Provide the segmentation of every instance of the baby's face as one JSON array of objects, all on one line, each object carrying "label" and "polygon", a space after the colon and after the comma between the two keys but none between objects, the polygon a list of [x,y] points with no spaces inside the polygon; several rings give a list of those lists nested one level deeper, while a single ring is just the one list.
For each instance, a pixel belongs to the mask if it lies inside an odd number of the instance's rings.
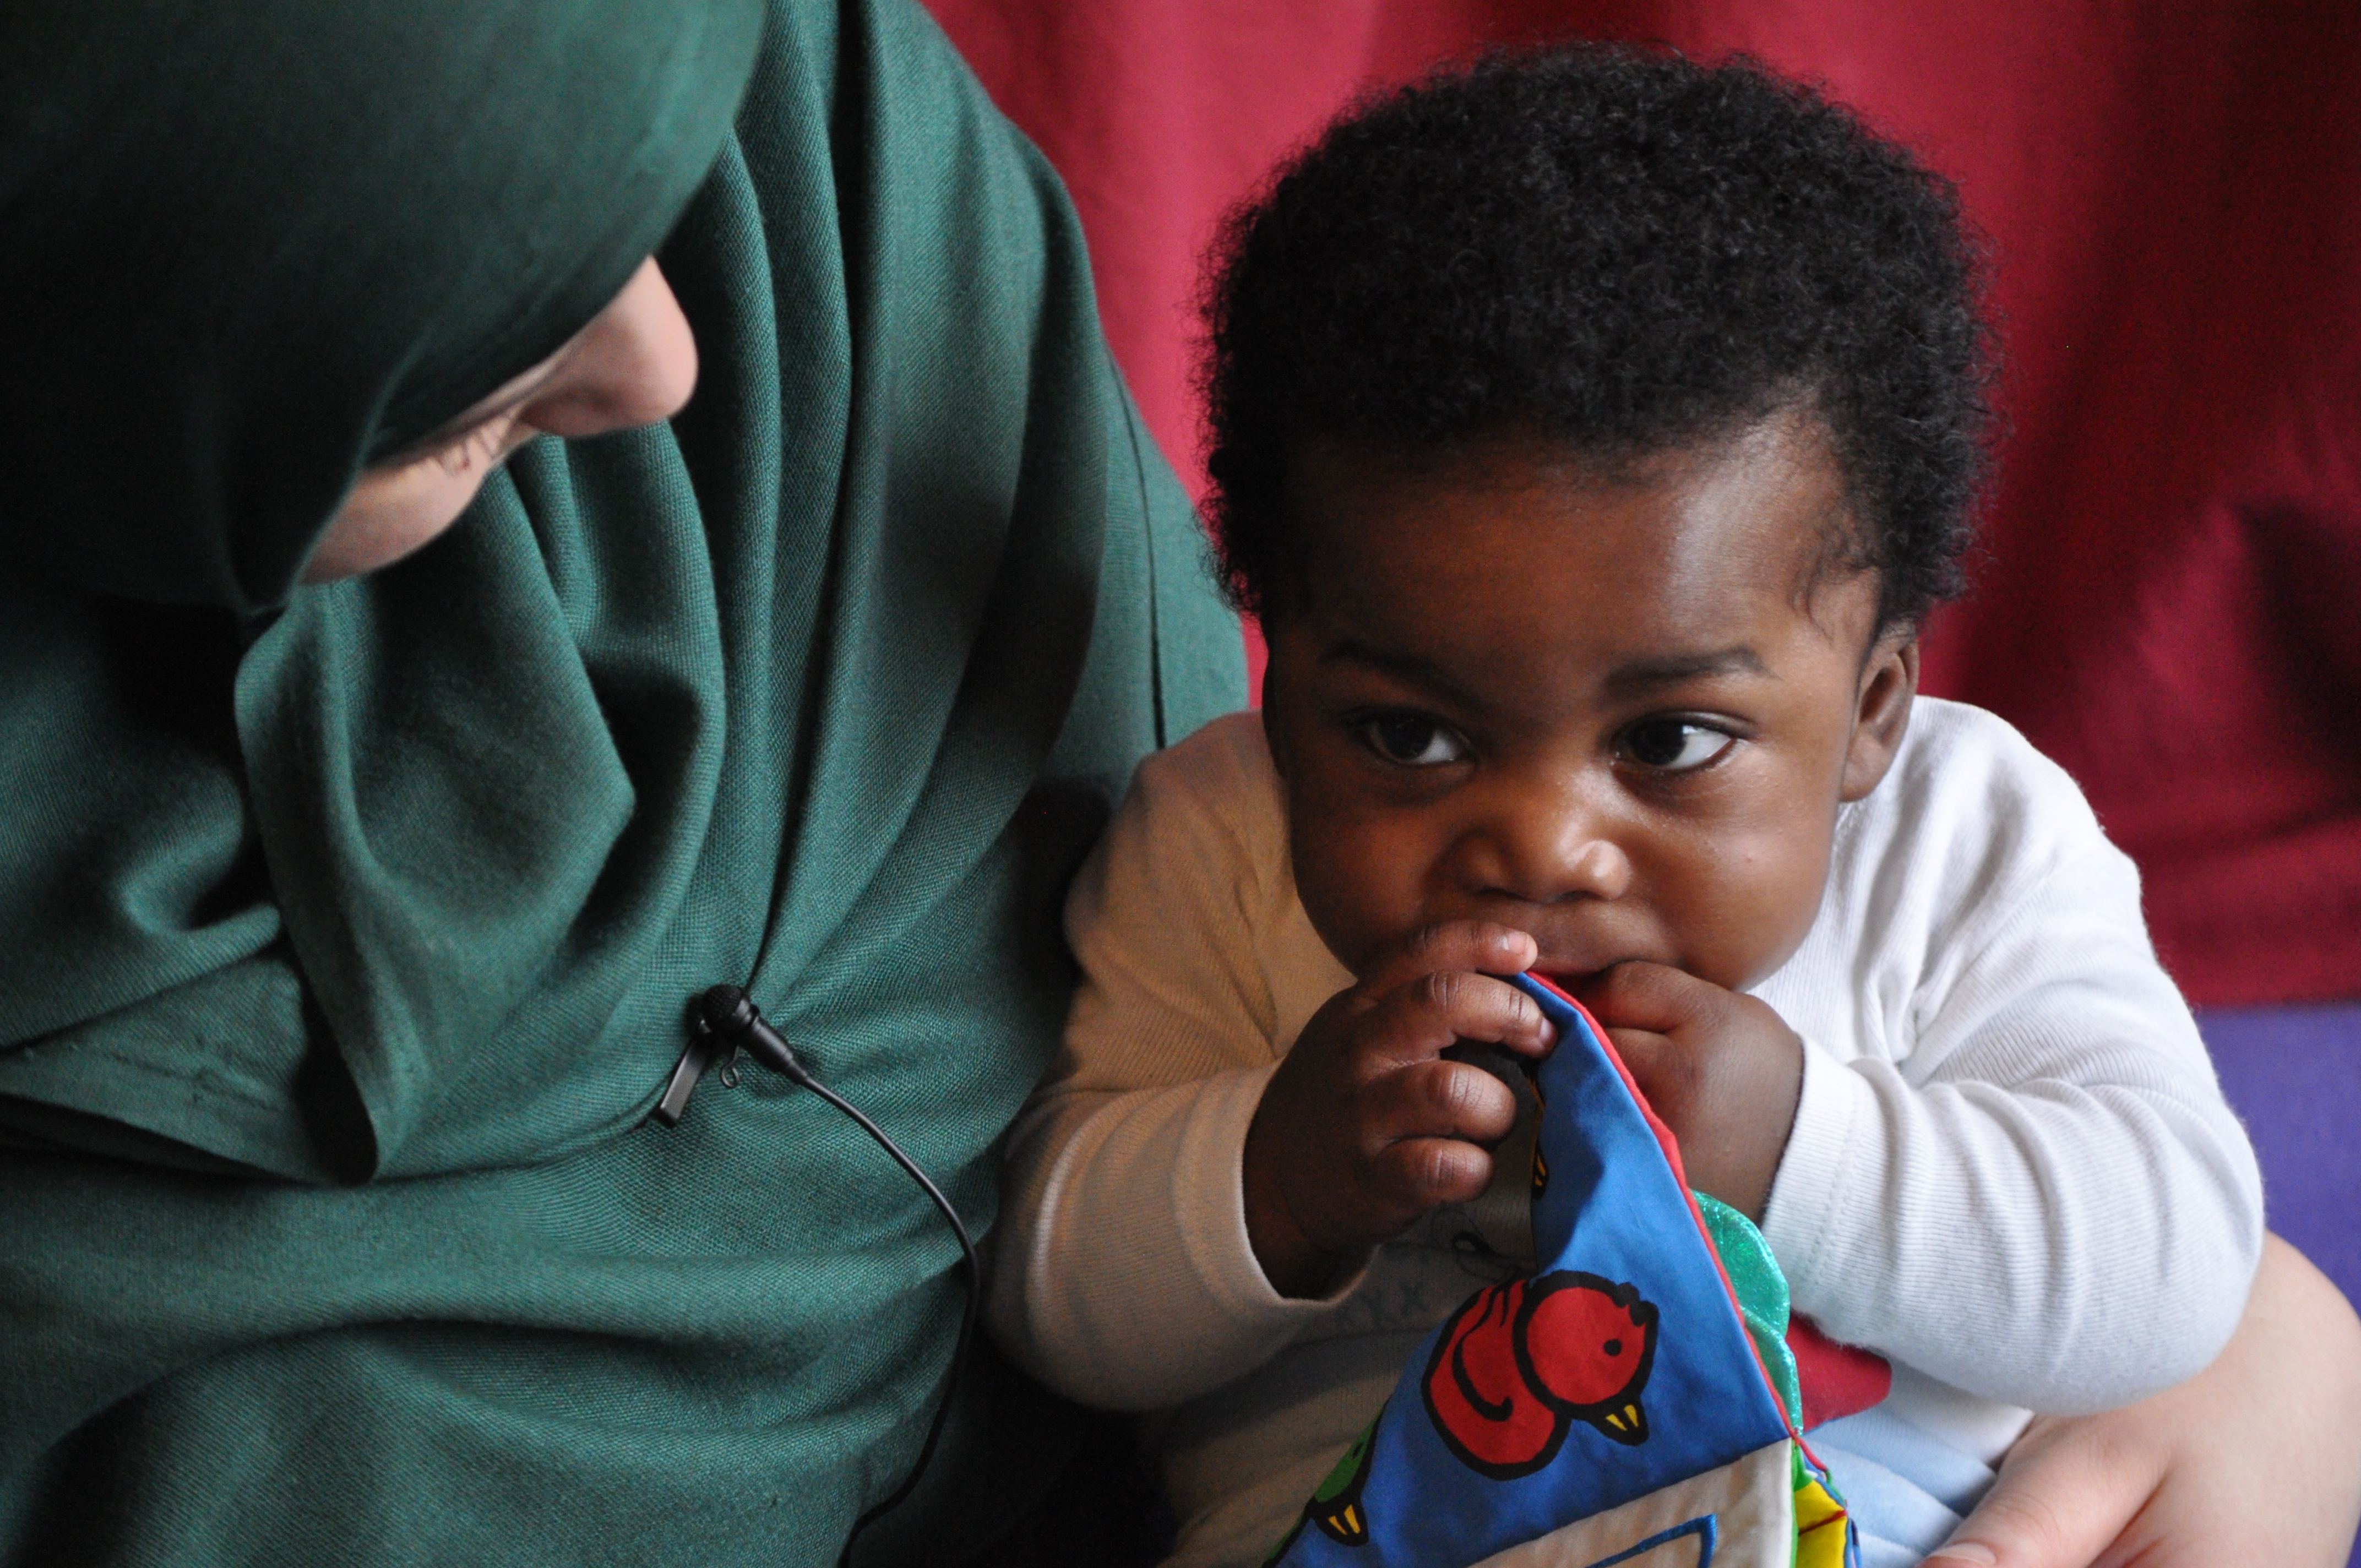
[{"label": "baby's face", "polygon": [[1841,481],[1817,421],[1783,415],[1721,446],[1664,456],[1618,480],[1599,476],[1539,444],[1502,444],[1440,468],[1411,473],[1339,448],[1308,452],[1290,477],[1303,554],[1301,588],[1271,621],[1264,723],[1288,790],[1294,872],[1308,915],[1332,949],[1356,972],[1419,927],[1453,918],[1490,919],[1531,933],[1541,949],[1537,971],[1576,981],[1627,959],[1664,963],[1733,990],[1764,979],[1801,944],[1822,897],[1838,806],[1875,787],[1901,738],[1916,677],[1916,643],[1900,635],[1873,641],[1879,585],[1872,573],[1815,571],[1840,531]]}]

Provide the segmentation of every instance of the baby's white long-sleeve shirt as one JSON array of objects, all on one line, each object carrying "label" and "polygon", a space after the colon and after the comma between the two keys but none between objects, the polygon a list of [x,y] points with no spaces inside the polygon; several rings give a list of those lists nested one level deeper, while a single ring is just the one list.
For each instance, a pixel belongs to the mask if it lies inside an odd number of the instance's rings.
[{"label": "baby's white long-sleeve shirt", "polygon": [[[1801,1311],[1837,1339],[1878,1349],[1896,1364],[1896,1412],[1971,1450],[1996,1453],[2032,1409],[2062,1414],[2121,1405],[2191,1376],[2224,1343],[2241,1311],[2262,1241],[2260,1181],[2246,1136],[2224,1102],[2187,1006],[2157,961],[2140,915],[2137,877],[2067,776],[1998,718],[1967,706],[1920,698],[1892,771],[1867,798],[1841,808],[1824,903],[1800,950],[1756,990],[1806,1042],[1802,1098],[1763,1224]],[[1084,974],[1060,1058],[1017,1128],[989,1307],[994,1329],[1018,1359],[1057,1387],[1096,1405],[1163,1411],[1156,1429],[1184,1529],[1180,1561],[1222,1561],[1290,1511],[1389,1388],[1411,1346],[1513,1249],[1513,1181],[1475,1204],[1438,1211],[1324,1300],[1286,1300],[1263,1279],[1244,1231],[1240,1154],[1264,1082],[1312,1014],[1351,979],[1313,932],[1293,889],[1282,796],[1255,715],[1225,718],[1148,762],[1071,894],[1067,934]]]}]

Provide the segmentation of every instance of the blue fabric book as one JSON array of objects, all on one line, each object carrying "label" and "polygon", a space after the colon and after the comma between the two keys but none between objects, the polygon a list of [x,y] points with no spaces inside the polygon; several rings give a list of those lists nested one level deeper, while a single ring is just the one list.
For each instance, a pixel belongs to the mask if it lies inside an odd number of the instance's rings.
[{"label": "blue fabric book", "polygon": [[1543,1106],[1532,1172],[1536,1273],[1477,1290],[1422,1343],[1385,1408],[1341,1459],[1268,1561],[1290,1568],[1842,1568],[1858,1562],[1844,1508],[1801,1441],[1795,1367],[1784,1343],[1787,1291],[1758,1232],[1739,1213],[1687,1190],[1676,1148],[1587,1012],[1548,982],[1526,975],[1514,981],[1534,997],[1559,1033],[1554,1051],[1529,1070]]}]

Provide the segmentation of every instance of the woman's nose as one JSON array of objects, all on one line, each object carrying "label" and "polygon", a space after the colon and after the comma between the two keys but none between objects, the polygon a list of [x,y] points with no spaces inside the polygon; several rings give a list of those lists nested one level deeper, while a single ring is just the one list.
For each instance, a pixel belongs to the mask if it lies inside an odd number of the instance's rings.
[{"label": "woman's nose", "polygon": [[676,299],[652,257],[575,342],[561,366],[519,411],[522,421],[540,432],[562,437],[586,437],[667,420],[686,404],[696,384],[699,361],[693,335]]},{"label": "woman's nose", "polygon": [[1629,855],[1613,832],[1611,821],[1572,789],[1506,791],[1466,840],[1466,867],[1480,893],[1542,905],[1569,899],[1615,900],[1629,890],[1633,872]]}]

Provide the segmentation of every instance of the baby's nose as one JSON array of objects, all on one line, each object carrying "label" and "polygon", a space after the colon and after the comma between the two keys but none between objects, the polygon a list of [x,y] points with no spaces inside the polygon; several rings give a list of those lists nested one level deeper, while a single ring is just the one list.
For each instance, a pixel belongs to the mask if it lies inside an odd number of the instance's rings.
[{"label": "baby's nose", "polygon": [[1587,806],[1573,792],[1550,792],[1544,795],[1509,802],[1492,814],[1470,843],[1469,868],[1483,893],[1540,905],[1577,898],[1612,900],[1622,896],[1631,885],[1633,866],[1609,817]]}]

